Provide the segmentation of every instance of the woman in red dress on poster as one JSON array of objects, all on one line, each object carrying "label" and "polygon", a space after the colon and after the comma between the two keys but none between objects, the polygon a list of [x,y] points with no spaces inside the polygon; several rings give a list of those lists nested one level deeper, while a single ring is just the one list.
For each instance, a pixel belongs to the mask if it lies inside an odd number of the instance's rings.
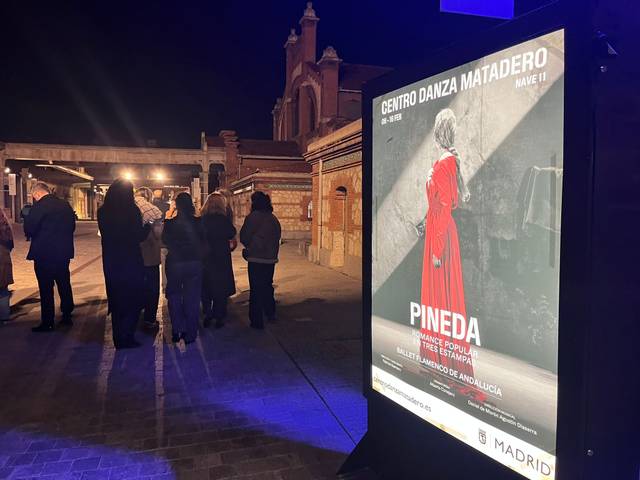
[{"label": "woman in red dress on poster", "polygon": [[[460,314],[467,320],[465,303],[464,288],[457,227],[451,212],[458,207],[460,197],[466,202],[470,196],[460,172],[460,159],[454,147],[456,128],[456,117],[451,109],[443,109],[436,115],[434,130],[435,141],[442,151],[440,158],[436,161],[428,175],[426,189],[428,204],[422,278],[421,301],[423,306]],[[458,340],[422,328],[421,333],[440,339],[443,348],[446,341],[450,341],[461,347],[459,353],[463,355],[457,359],[442,355],[435,348],[431,349],[421,345],[421,356],[448,368],[473,376],[473,368],[469,351],[470,344],[464,340]]]}]

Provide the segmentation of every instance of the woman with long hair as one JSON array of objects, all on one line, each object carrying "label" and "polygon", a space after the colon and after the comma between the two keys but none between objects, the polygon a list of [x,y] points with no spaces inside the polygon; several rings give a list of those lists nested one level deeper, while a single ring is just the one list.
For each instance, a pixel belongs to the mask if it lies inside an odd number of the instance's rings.
[{"label": "woman with long hair", "polygon": [[116,179],[107,191],[104,202],[98,211],[98,224],[102,242],[103,264],[109,311],[112,319],[114,344],[116,349],[131,348],[141,345],[135,340],[134,335],[139,317],[144,304],[143,297],[139,293],[144,283],[144,264],[140,244],[149,234],[149,224],[143,224],[143,217],[134,200],[134,186],[129,180]]},{"label": "woman with long hair", "polygon": [[209,326],[214,318],[216,328],[222,327],[226,316],[228,298],[235,293],[235,282],[232,265],[230,242],[235,238],[236,230],[228,216],[227,202],[222,194],[216,192],[209,195],[201,210],[201,219],[204,229],[207,246],[204,261],[204,269],[202,299],[204,315],[204,325]]},{"label": "woman with long hair", "polygon": [[240,233],[240,241],[244,245],[243,256],[248,261],[248,269],[250,289],[250,303],[249,314],[251,327],[257,329],[264,329],[264,316],[270,321],[275,321],[275,304],[273,284],[275,265],[278,261],[278,257],[281,234],[281,226],[273,211],[270,197],[261,191],[257,191],[251,195],[251,213],[246,217]]},{"label": "woman with long hair", "polygon": [[166,261],[167,284],[166,289],[166,294],[172,326],[172,341],[176,343],[183,339],[186,344],[196,341],[197,334],[202,283],[202,265],[204,245],[204,235],[200,219],[195,216],[195,209],[191,196],[185,192],[176,195],[175,204],[175,216],[165,222],[162,238],[168,250]]},{"label": "woman with long hair", "polygon": [[[235,225],[235,219],[233,210],[232,205],[232,200],[233,196],[231,192],[227,189],[218,189],[215,193],[220,194],[224,197],[226,204],[226,215],[234,227]],[[232,253],[236,249],[238,245],[238,241],[235,235],[230,241],[231,249]]]},{"label": "woman with long hair", "polygon": [[[451,109],[443,109],[436,115],[434,131],[435,141],[440,149],[440,155],[428,175],[426,189],[428,208],[426,219],[426,234],[424,250],[421,299],[424,306],[440,311],[445,310],[453,314],[460,314],[467,320],[458,232],[452,212],[458,207],[460,198],[468,202],[469,193],[460,172],[460,157],[455,148],[456,118]],[[445,341],[451,341],[461,348],[456,351],[461,355],[456,359],[440,354],[440,348],[431,349],[421,346],[421,356],[460,373],[473,376],[469,343],[464,340],[453,339],[425,329],[423,333],[440,339],[443,347]]]}]

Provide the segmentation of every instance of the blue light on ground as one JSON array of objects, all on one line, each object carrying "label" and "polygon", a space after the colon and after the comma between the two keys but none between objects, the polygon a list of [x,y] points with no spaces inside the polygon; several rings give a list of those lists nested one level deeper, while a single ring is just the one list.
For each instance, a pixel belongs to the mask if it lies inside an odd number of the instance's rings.
[{"label": "blue light on ground", "polygon": [[123,448],[94,444],[79,439],[60,437],[40,432],[17,428],[9,431],[0,431],[0,450],[5,464],[0,470],[0,478],[7,478],[4,474],[10,474],[10,478],[30,478],[38,476],[49,478],[81,478],[108,478],[98,475],[107,473],[112,480],[132,478],[142,475],[164,475],[167,480],[175,478],[168,460],[151,452],[146,453],[136,452]]},{"label": "blue light on ground", "polygon": [[440,10],[443,12],[456,13],[497,18],[510,19],[514,17],[514,0],[440,0]]},{"label": "blue light on ground", "polygon": [[[266,436],[343,454],[349,454],[366,430],[366,403],[360,394],[352,389],[333,389],[328,397],[330,403],[335,402],[336,415],[341,419],[342,424],[330,413],[324,403],[305,384],[269,386],[265,385],[264,389],[269,391],[268,395],[255,391],[255,398],[250,391],[239,392],[235,389],[226,387],[223,381],[214,386],[191,391],[190,404],[215,404],[226,412],[222,415],[218,414],[217,428],[223,431],[222,435],[234,435],[233,430],[242,430],[244,435]],[[346,403],[348,397],[352,402]]]}]

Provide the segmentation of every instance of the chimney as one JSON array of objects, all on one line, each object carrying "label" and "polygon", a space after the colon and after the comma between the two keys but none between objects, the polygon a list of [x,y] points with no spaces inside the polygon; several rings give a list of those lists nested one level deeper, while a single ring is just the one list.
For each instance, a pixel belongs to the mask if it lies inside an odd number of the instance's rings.
[{"label": "chimney", "polygon": [[302,40],[302,61],[316,63],[316,32],[319,19],[316,15],[311,2],[307,2],[307,7],[304,12],[303,16],[300,21],[300,23],[302,30],[301,36]]},{"label": "chimney", "polygon": [[208,150],[208,146],[206,137],[206,133],[205,131],[201,131],[201,149],[204,153],[205,152]]},{"label": "chimney", "polygon": [[296,59],[297,48],[296,47],[298,43],[298,37],[296,34],[295,28],[292,28],[285,44],[284,45],[286,52],[286,83],[285,90],[290,86],[291,78],[293,70],[295,67],[294,63]]},{"label": "chimney", "polygon": [[239,178],[239,171],[240,163],[238,153],[238,145],[239,147],[238,137],[235,131],[231,130],[222,130],[218,135],[224,139],[226,162],[223,183],[223,187],[228,187],[231,183]]},{"label": "chimney", "polygon": [[322,85],[321,114],[321,135],[329,133],[326,125],[337,117],[338,113],[339,66],[342,61],[338,56],[336,51],[333,47],[329,46],[324,49],[322,57],[318,63],[320,68]]}]

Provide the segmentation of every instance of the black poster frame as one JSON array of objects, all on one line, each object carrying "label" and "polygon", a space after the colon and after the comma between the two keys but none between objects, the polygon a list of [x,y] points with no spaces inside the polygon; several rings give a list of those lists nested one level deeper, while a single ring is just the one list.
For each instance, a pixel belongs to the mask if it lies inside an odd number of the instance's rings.
[{"label": "black poster frame", "polygon": [[564,166],[560,274],[560,311],[558,353],[558,410],[556,479],[563,480],[590,478],[584,466],[589,453],[585,443],[587,403],[586,347],[592,320],[589,305],[591,282],[591,226],[593,190],[593,106],[592,83],[595,65],[592,53],[592,1],[585,1],[580,10],[573,8],[568,0],[538,10],[518,19],[503,24],[477,38],[468,39],[428,55],[422,65],[393,72],[366,85],[364,90],[363,113],[363,351],[363,385],[369,408],[367,433],[352,458],[354,464],[367,465],[383,478],[421,478],[446,479],[489,478],[497,480],[519,480],[523,477],[417,417],[371,388],[372,347],[371,343],[372,205],[372,108],[374,98],[412,83],[558,29],[565,28]]}]

